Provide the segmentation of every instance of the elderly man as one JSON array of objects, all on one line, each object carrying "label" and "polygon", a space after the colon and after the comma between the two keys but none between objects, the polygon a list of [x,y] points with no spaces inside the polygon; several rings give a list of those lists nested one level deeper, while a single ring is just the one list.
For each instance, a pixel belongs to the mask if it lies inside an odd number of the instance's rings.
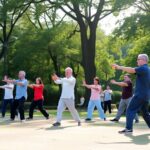
[{"label": "elderly man", "polygon": [[74,88],[76,83],[76,79],[73,77],[72,73],[72,69],[69,67],[65,69],[65,76],[67,77],[61,78],[60,78],[56,75],[52,75],[52,78],[56,84],[62,84],[62,91],[58,106],[57,111],[57,118],[56,123],[53,124],[53,126],[59,126],[61,125],[62,115],[63,112],[66,108],[67,107],[71,113],[73,118],[74,118],[74,120],[78,122],[78,126],[80,126],[81,125],[80,118],[76,109],[75,108],[75,103],[74,98],[75,100],[74,92]]},{"label": "elderly man", "polygon": [[20,115],[20,119],[23,123],[25,121],[24,110],[24,103],[27,97],[27,85],[28,83],[26,79],[25,80],[26,73],[23,71],[19,71],[18,78],[20,79],[16,80],[3,80],[8,83],[12,83],[16,85],[16,94],[15,99],[13,103],[13,110],[11,116],[11,118],[12,122],[15,118],[16,109],[18,108],[19,110]]},{"label": "elderly man", "polygon": [[124,71],[129,73],[136,74],[136,83],[134,95],[127,109],[126,118],[127,116],[126,127],[124,130],[118,132],[121,133],[132,133],[133,131],[133,121],[135,117],[137,112],[141,109],[142,110],[142,114],[144,119],[150,129],[150,115],[148,111],[149,102],[150,96],[150,69],[148,66],[148,61],[149,59],[147,54],[139,54],[137,59],[137,63],[138,67],[134,68],[121,66],[115,64],[111,66],[115,69]]},{"label": "elderly man", "polygon": [[[111,80],[111,83],[115,85],[117,85],[121,87],[122,87],[122,94],[121,99],[119,105],[118,111],[116,117],[110,121],[118,122],[121,116],[125,111],[127,108],[128,107],[133,95],[133,86],[129,75],[127,74],[125,75],[124,76],[124,81],[120,82],[114,81],[116,80]],[[136,123],[138,123],[139,122],[138,115],[136,115],[135,122]]]}]

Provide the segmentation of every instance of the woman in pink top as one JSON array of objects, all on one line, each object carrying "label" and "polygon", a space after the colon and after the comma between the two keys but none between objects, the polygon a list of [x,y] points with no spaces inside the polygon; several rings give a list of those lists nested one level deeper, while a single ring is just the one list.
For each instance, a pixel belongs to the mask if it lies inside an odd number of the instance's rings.
[{"label": "woman in pink top", "polygon": [[86,121],[91,121],[92,119],[92,115],[95,107],[96,105],[99,115],[99,117],[104,120],[106,120],[104,112],[104,110],[102,109],[100,97],[101,90],[102,90],[100,85],[99,84],[99,79],[100,78],[96,77],[94,79],[94,83],[93,85],[89,85],[85,83],[87,82],[83,81],[83,86],[84,86],[89,89],[91,89],[91,95],[88,105],[88,111]]}]

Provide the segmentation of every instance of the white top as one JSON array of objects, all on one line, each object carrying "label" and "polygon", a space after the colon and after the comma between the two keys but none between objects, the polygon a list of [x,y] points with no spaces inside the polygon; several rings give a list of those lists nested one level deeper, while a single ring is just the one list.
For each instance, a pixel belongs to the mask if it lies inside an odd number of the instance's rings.
[{"label": "white top", "polygon": [[61,97],[60,98],[75,99],[74,90],[76,82],[76,80],[72,75],[70,78],[66,78],[65,76],[65,78],[61,78],[55,81],[56,84],[62,84],[62,90]]},{"label": "white top", "polygon": [[105,90],[104,93],[104,101],[107,101],[112,100],[112,95],[111,97],[112,93],[112,90]]},{"label": "white top", "polygon": [[13,95],[14,85],[12,84],[7,84],[3,86],[1,86],[5,89],[4,100],[10,99],[13,99]]}]

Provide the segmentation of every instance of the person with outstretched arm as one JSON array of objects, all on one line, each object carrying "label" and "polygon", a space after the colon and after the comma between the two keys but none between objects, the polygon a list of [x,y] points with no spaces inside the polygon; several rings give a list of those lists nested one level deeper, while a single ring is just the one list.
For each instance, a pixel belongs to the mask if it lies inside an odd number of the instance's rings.
[{"label": "person with outstretched arm", "polygon": [[32,102],[30,106],[29,113],[29,118],[28,116],[27,120],[32,120],[33,118],[33,113],[35,108],[38,107],[38,108],[43,115],[46,119],[49,119],[49,115],[43,107],[44,98],[43,94],[44,86],[42,79],[39,77],[37,78],[36,79],[36,83],[34,84],[29,84],[28,87],[32,89],[33,89],[34,93],[34,97]]},{"label": "person with outstretched arm", "polygon": [[[0,89],[3,89],[4,91],[4,97],[2,103],[2,118],[6,117],[5,116],[6,110],[8,103],[10,106],[10,114],[12,114],[13,106],[13,96],[14,84],[7,82],[5,85],[1,86],[0,85]],[[10,78],[7,77],[7,79],[11,80],[10,79]],[[6,79],[6,77],[3,78]]]},{"label": "person with outstretched arm", "polygon": [[136,76],[136,84],[135,88],[134,95],[127,109],[126,116],[126,128],[123,130],[118,132],[121,133],[132,133],[133,131],[133,121],[135,117],[137,112],[140,110],[142,111],[142,114],[145,121],[149,128],[150,128],[150,114],[148,110],[149,105],[150,93],[150,69],[148,65],[149,58],[147,54],[139,54],[137,60],[137,65],[139,66],[134,68],[130,67],[126,67],[115,64],[112,65],[112,68],[117,70],[121,70],[125,72],[126,72],[137,75]]},{"label": "person with outstretched arm", "polygon": [[17,80],[13,80],[5,79],[4,82],[11,83],[15,85],[16,85],[16,93],[15,98],[13,104],[13,110],[11,116],[11,117],[12,122],[15,118],[16,110],[19,109],[20,118],[21,122],[24,122],[25,121],[24,108],[24,103],[27,98],[27,88],[28,82],[26,78],[25,79],[26,74],[25,71],[19,71],[18,75],[18,79]]},{"label": "person with outstretched arm", "polygon": [[[118,122],[120,119],[122,115],[128,107],[131,100],[133,96],[133,85],[129,74],[125,74],[124,76],[124,80],[122,82],[118,82],[114,80],[111,80],[111,83],[118,86],[122,87],[122,92],[121,99],[119,105],[118,111],[116,117],[110,121],[114,122]],[[136,113],[135,122],[135,123],[139,123],[139,119],[137,114]]]},{"label": "person with outstretched arm", "polygon": [[58,77],[56,74],[52,75],[52,80],[57,84],[61,84],[62,86],[62,90],[60,99],[58,104],[57,111],[57,115],[56,122],[52,125],[55,126],[59,126],[61,125],[62,115],[63,112],[67,107],[71,113],[71,114],[74,119],[78,124],[79,127],[81,124],[80,118],[78,113],[75,107],[75,97],[74,90],[76,82],[76,80],[73,76],[73,72],[72,68],[68,67],[65,70],[65,77],[63,78]]},{"label": "person with outstretched arm", "polygon": [[85,82],[87,81],[83,81],[83,86],[91,90],[91,94],[90,99],[88,104],[87,115],[87,119],[86,117],[85,121],[91,121],[92,119],[93,112],[95,107],[97,108],[99,114],[99,118],[105,121],[106,119],[104,112],[104,110],[103,110],[101,105],[100,94],[102,91],[101,85],[98,84],[100,84],[99,82],[99,78],[97,77],[95,77],[93,81],[93,84],[89,85]]}]

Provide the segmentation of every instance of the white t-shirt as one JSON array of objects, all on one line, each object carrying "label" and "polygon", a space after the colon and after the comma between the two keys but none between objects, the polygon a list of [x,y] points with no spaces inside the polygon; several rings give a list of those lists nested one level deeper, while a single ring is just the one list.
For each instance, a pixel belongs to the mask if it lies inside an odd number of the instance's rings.
[{"label": "white t-shirt", "polygon": [[[12,84],[7,84],[2,87],[5,89],[4,98],[4,100],[7,99],[5,100],[9,99],[13,99],[13,95],[14,85]],[[8,87],[8,88],[7,89],[7,87]]]},{"label": "white t-shirt", "polygon": [[62,91],[60,99],[61,98],[64,99],[62,98],[66,99],[64,98],[71,99],[75,99],[74,93],[75,83],[76,85],[76,80],[72,75],[70,78],[66,78],[65,76],[65,78],[61,78],[55,81],[56,84],[62,84]]}]

